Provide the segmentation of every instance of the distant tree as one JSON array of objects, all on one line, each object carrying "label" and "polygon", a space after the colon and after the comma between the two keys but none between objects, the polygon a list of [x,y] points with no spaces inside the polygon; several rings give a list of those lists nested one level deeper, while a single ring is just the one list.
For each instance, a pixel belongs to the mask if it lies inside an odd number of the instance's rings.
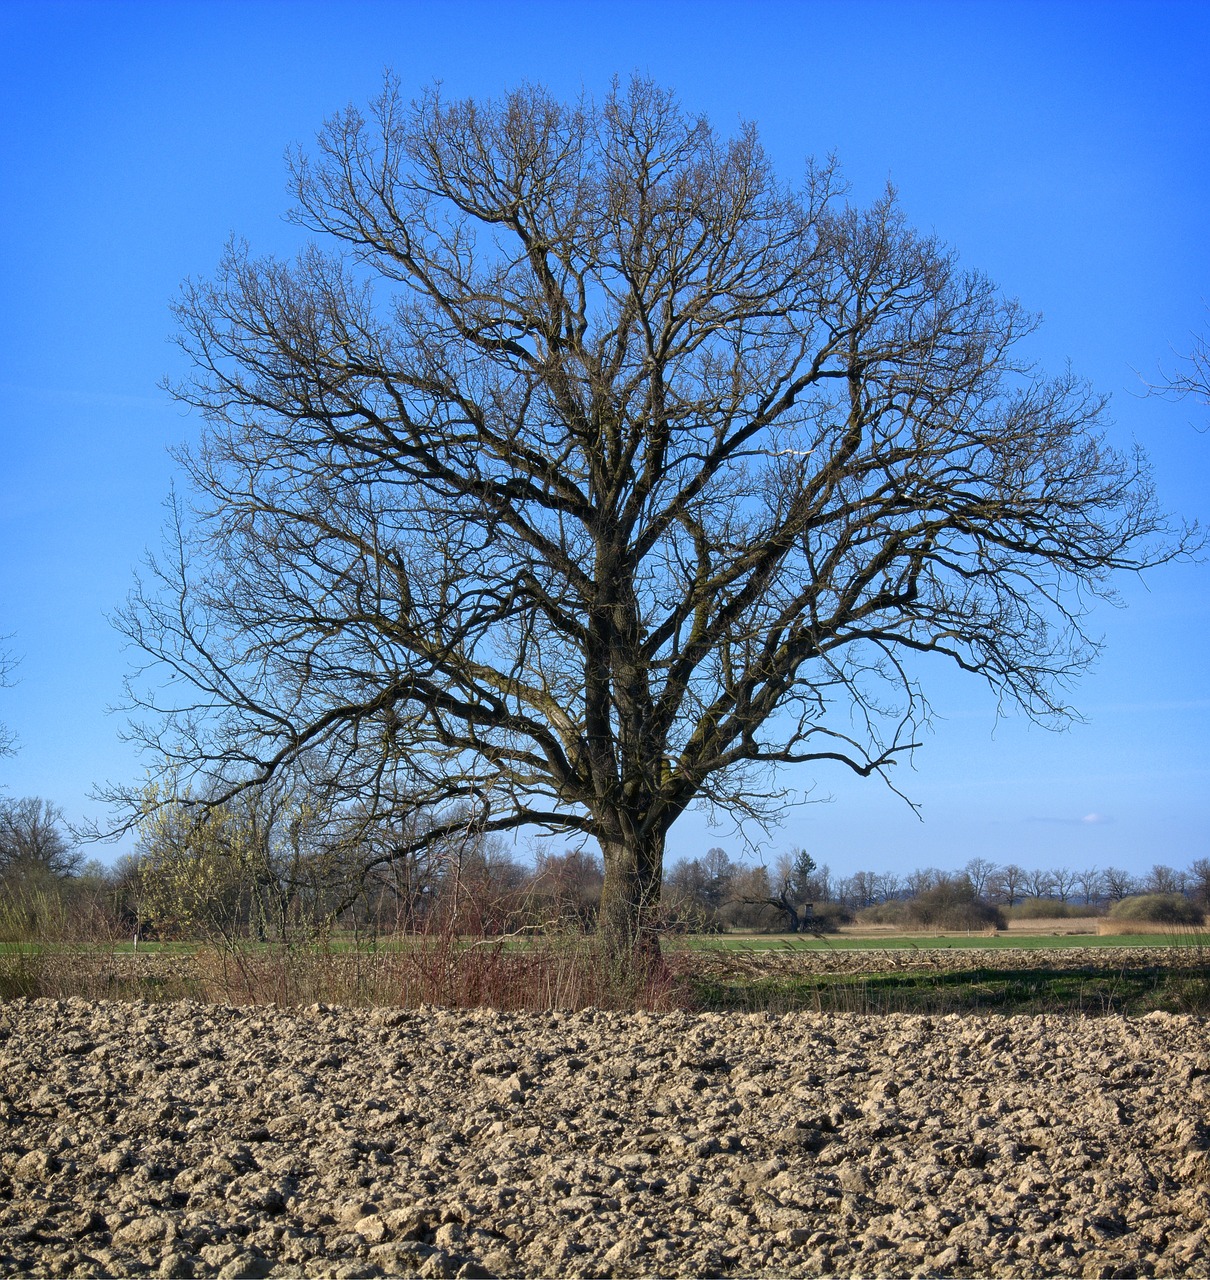
[{"label": "distant tree", "polygon": [[1190,890],[1191,896],[1205,907],[1210,908],[1210,858],[1199,858],[1191,864],[1189,870]]},{"label": "distant tree", "polygon": [[909,900],[918,897],[941,882],[944,877],[938,869],[933,867],[917,868],[908,873],[905,878],[905,890]]},{"label": "distant tree", "polygon": [[812,166],[796,188],[777,175],[752,126],[725,138],[659,86],[641,80],[565,104],[533,85],[494,101],[451,101],[434,89],[410,104],[390,80],[368,114],[342,110],[291,168],[295,220],[316,238],[293,263],[256,257],[235,241],[211,281],[187,284],[176,314],[191,375],[175,392],[205,423],[199,447],[183,459],[192,489],[120,621],[132,644],[172,679],[130,681],[135,720],[153,769],[179,775],[212,806],[288,774],[383,815],[407,802],[435,815],[415,838],[440,841],[448,812],[470,803],[485,833],[535,826],[597,840],[605,868],[599,937],[616,956],[653,957],[666,836],[693,803],[765,820],[785,807],[777,766],[833,764],[886,779],[915,746],[926,714],[915,659],[925,653],[979,676],[1038,723],[1064,722],[1068,682],[1096,653],[1085,612],[1116,572],[1166,561],[1183,549],[1154,501],[1146,460],[1104,439],[1104,402],[1071,373],[1048,379],[1023,354],[1036,320],[929,234],[913,231],[889,190],[865,209],[848,202],[834,166]]},{"label": "distant tree", "polygon": [[882,901],[894,900],[902,895],[906,886],[906,878],[894,872],[883,872],[878,875],[878,898]]},{"label": "distant tree", "polygon": [[764,892],[751,893],[746,900],[753,905],[770,905],[783,915],[787,931],[796,934],[807,924],[810,915],[812,879],[817,867],[816,862],[806,850],[800,848],[783,855],[778,859],[776,883]]},{"label": "distant tree", "polygon": [[1125,870],[1110,867],[1102,871],[1102,885],[1105,896],[1112,902],[1117,902],[1137,893],[1138,889],[1138,883],[1135,877]]},{"label": "distant tree", "polygon": [[986,858],[978,856],[969,860],[965,867],[965,872],[970,880],[975,892],[978,897],[986,897],[989,891],[990,884],[997,870],[996,865]]},{"label": "distant tree", "polygon": [[838,886],[838,896],[843,903],[855,910],[861,910],[877,903],[881,899],[879,874],[872,871],[857,871],[840,882]]},{"label": "distant tree", "polygon": [[[829,865],[825,863],[817,865],[809,876],[806,885],[806,899],[817,904],[831,902],[834,898],[834,887]],[[778,866],[782,865],[779,860]]]},{"label": "distant tree", "polygon": [[727,928],[748,929],[767,927],[768,919],[767,905],[774,892],[768,870],[763,864],[737,867],[731,882],[730,896],[722,911],[722,917]]},{"label": "distant tree", "polygon": [[992,890],[995,897],[1003,901],[1011,908],[1023,894],[1027,883],[1027,871],[1016,863],[1009,863],[1000,867],[995,875]]},{"label": "distant tree", "polygon": [[709,878],[700,859],[681,858],[665,872],[662,898],[664,919],[667,926],[680,931],[699,932],[717,928],[719,923],[709,904],[708,893]]},{"label": "distant tree", "polygon": [[58,878],[73,875],[83,861],[83,855],[73,843],[67,831],[62,809],[58,805],[39,797],[27,797],[20,799],[0,798],[0,876],[41,875]]},{"label": "distant tree", "polygon": [[1054,874],[1049,870],[1038,867],[1027,872],[1025,878],[1025,885],[1029,896],[1040,900],[1049,897],[1054,885]]},{"label": "distant tree", "polygon": [[357,901],[363,906],[367,891],[383,892],[382,880],[365,868],[369,856],[362,846],[364,827],[351,837],[308,800],[280,781],[274,786],[239,793],[221,805],[205,806],[184,802],[162,805],[153,787],[146,798],[137,857],[141,917],[165,933],[201,936],[231,944],[244,935],[281,941],[327,929]]},{"label": "distant tree", "polygon": [[1083,896],[1084,903],[1089,906],[1100,897],[1104,889],[1104,873],[1094,866],[1083,870],[1077,873],[1076,880]]},{"label": "distant tree", "polygon": [[144,883],[141,873],[141,859],[139,853],[127,853],[118,857],[110,870],[109,883],[111,913],[116,925],[138,944],[143,938],[145,929],[149,923],[149,914],[144,905]]},{"label": "distant tree", "polygon": [[703,857],[701,863],[704,874],[704,884],[702,890],[706,903],[712,910],[717,911],[730,896],[734,877],[739,868],[730,859],[724,849],[716,846],[709,849]]},{"label": "distant tree", "polygon": [[1143,880],[1141,886],[1142,892],[1148,894],[1173,895],[1184,895],[1188,889],[1189,879],[1187,873],[1162,864],[1154,864]]},{"label": "distant tree", "polygon": [[779,870],[783,870],[782,881],[797,900],[802,904],[811,900],[813,889],[813,878],[818,869],[818,864],[806,849],[798,848],[789,851],[779,863]]},{"label": "distant tree", "polygon": [[526,899],[530,876],[499,838],[472,839],[459,846],[443,867],[440,909],[446,922],[460,933],[493,936],[512,931],[523,921],[526,911]]},{"label": "distant tree", "polygon": [[1053,890],[1059,901],[1064,903],[1068,902],[1080,881],[1080,874],[1065,867],[1060,867],[1051,872],[1051,882]]},{"label": "distant tree", "polygon": [[588,850],[572,849],[560,854],[541,852],[537,855],[531,891],[537,912],[542,921],[553,918],[557,922],[574,923],[583,928],[594,923],[598,911],[603,880],[603,868],[599,858]]}]

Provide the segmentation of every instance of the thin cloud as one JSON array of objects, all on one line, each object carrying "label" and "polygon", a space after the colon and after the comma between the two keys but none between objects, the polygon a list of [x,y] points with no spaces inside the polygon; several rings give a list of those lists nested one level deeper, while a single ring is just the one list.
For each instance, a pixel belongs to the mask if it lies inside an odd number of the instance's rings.
[{"label": "thin cloud", "polygon": [[1110,824],[1114,821],[1111,817],[1094,812],[1090,813],[1078,818],[1068,817],[1040,816],[1031,816],[1028,821],[1034,823],[1065,825],[1082,825],[1089,826]]}]

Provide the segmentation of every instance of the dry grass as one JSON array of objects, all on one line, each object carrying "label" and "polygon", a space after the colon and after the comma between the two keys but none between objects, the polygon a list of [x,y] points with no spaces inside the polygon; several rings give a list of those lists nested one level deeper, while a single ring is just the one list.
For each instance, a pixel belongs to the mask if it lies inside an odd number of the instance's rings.
[{"label": "dry grass", "polygon": [[1173,923],[1107,918],[1095,920],[1096,928],[1095,932],[1100,936],[1141,935],[1162,935],[1182,941],[1200,938],[1205,940],[1210,933],[1210,926],[1178,925]]},{"label": "dry grass", "polygon": [[679,1006],[683,978],[674,959],[645,970],[611,973],[591,939],[579,934],[516,948],[503,939],[468,940],[438,933],[409,940],[407,945],[387,949],[365,946],[333,951],[297,948],[203,946],[191,952],[132,952],[110,948],[15,947],[0,954],[0,998],[29,997],[104,999],[190,999],[205,1003],[303,1005],[319,1002],[346,1005],[489,1007],[516,1012],[585,1007],[666,1009]]},{"label": "dry grass", "polygon": [[1099,927],[1104,922],[1103,917],[1089,915],[1050,919],[1044,918],[1009,918],[1006,932],[1019,934],[1060,936],[1073,935],[1093,935],[1103,932]]}]

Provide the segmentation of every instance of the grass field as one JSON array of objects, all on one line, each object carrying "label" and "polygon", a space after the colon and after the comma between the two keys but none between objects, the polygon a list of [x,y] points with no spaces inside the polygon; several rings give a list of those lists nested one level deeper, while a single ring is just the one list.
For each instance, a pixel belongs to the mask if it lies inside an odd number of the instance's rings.
[{"label": "grass field", "polygon": [[1156,967],[1051,969],[1043,967],[1016,969],[959,969],[935,973],[781,976],[734,981],[700,980],[695,985],[696,998],[703,1008],[718,1010],[787,1012],[797,1010],[875,1014],[899,1013],[932,1014],[1059,1014],[1071,1016],[1140,1015],[1159,1010],[1174,1013],[1205,1013],[1210,1010],[1210,970],[1203,966],[1187,970]]},{"label": "grass field", "polygon": [[[820,952],[866,950],[1016,950],[1182,946],[1210,948],[1210,934],[1175,929],[1169,933],[1129,933],[1098,935],[1094,933],[1032,933],[1022,932],[940,934],[737,935],[733,934],[667,935],[662,942],[666,951]],[[137,947],[130,941],[71,946],[72,951],[93,951],[123,955],[194,955],[204,944],[186,941],[142,941]],[[359,950],[370,953],[408,949],[413,939],[392,937],[360,942],[337,936],[317,950],[341,954]],[[62,951],[64,945],[52,942],[0,942],[0,955]],[[543,946],[544,939],[536,937],[500,939],[498,946],[520,949]],[[272,944],[245,942],[239,948],[248,954],[275,950]]]}]

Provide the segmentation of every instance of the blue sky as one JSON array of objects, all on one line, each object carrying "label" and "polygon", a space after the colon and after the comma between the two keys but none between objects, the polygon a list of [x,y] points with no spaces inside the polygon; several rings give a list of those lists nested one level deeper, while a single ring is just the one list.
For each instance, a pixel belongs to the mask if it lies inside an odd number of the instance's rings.
[{"label": "blue sky", "polygon": [[[144,549],[156,545],[174,465],[167,451],[197,430],[157,385],[182,372],[168,308],[185,276],[208,274],[232,231],[261,251],[290,249],[283,151],[311,139],[325,115],[373,96],[387,66],[414,90],[439,79],[451,95],[491,96],[527,78],[565,97],[603,91],[614,74],[648,73],[725,131],[750,118],[787,179],[799,175],[806,156],[836,152],[861,202],[892,180],[912,221],[940,236],[1045,320],[1030,353],[1055,372],[1067,363],[1112,397],[1115,441],[1141,440],[1152,456],[1162,503],[1185,518],[1210,518],[1209,411],[1141,396],[1143,383],[1210,315],[1210,7],[1203,4],[561,3],[0,3],[0,576],[0,630],[21,660],[16,687],[0,691],[0,720],[17,733],[22,749],[0,768],[9,795],[43,794],[74,818],[103,815],[87,794],[96,782],[137,778],[143,769],[106,708],[119,700],[128,656],[105,617],[123,600]],[[792,810],[765,852],[801,843],[838,872],[960,865],[974,855],[1031,866],[1182,865],[1210,853],[1209,675],[1210,566],[1184,564],[1120,583],[1126,608],[1096,613],[1106,652],[1073,697],[1087,721],[1058,736],[996,714],[984,690],[940,671],[930,686],[939,719],[903,786],[922,807],[923,822],[877,784],[819,773],[812,804]],[[692,815],[672,833],[671,858],[719,844],[738,855],[741,839]]]}]

